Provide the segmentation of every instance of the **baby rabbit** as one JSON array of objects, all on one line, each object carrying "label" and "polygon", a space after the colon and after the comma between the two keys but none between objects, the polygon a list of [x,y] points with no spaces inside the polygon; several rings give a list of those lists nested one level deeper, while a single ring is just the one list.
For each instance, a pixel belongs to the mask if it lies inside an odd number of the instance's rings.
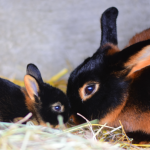
[{"label": "baby rabbit", "polygon": [[64,124],[68,120],[69,116],[69,111],[70,107],[69,104],[68,99],[64,93],[62,91],[43,82],[40,71],[38,69],[34,64],[30,64],[28,65],[27,66],[27,73],[24,78],[25,88],[23,88],[7,80],[0,78],[0,121],[7,122],[13,121],[15,118],[22,117],[26,116],[29,112],[32,112],[33,116],[31,119],[35,120],[36,118],[36,122],[40,125],[47,125],[44,123],[49,122],[53,127],[57,125],[58,125],[57,115],[62,115],[64,120]]},{"label": "baby rabbit", "polygon": [[81,123],[83,120],[75,114],[79,113],[86,117],[89,120],[98,118],[100,124],[108,123],[106,124],[115,127],[120,126],[119,120],[121,120],[124,128],[128,135],[138,142],[141,141],[150,141],[150,77],[150,40],[139,42],[126,48],[121,51],[118,49],[117,44],[116,19],[118,14],[118,10],[112,6],[102,14],[101,23],[102,28],[101,45],[98,49],[93,55],[94,56],[88,58],[75,69],[71,74],[68,81],[67,94],[69,98],[71,105],[73,119],[76,124]]}]

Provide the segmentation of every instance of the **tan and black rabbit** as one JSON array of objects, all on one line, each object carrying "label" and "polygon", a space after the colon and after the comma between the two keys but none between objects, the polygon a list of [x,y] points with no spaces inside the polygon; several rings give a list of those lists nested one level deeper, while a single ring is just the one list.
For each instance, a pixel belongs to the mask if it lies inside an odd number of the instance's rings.
[{"label": "tan and black rabbit", "polygon": [[130,46],[120,51],[117,46],[116,17],[117,19],[118,11],[115,7],[111,7],[105,11],[102,15],[101,22],[102,31],[101,40],[101,44],[97,51],[92,56],[88,58],[75,69],[71,74],[68,81],[67,94],[71,103],[72,115],[75,123],[80,123],[84,121],[75,114],[79,113],[85,116],[89,120],[98,118],[100,124],[108,123],[106,124],[115,127],[120,126],[119,120],[121,121],[125,130],[128,136],[134,138],[135,142],[146,141],[150,141],[150,74],[150,40],[141,40],[137,42],[133,42]]},{"label": "tan and black rabbit", "polygon": [[30,64],[28,65],[27,66],[27,73],[24,78],[25,88],[19,86],[7,80],[0,78],[0,121],[6,122],[10,122],[14,120],[15,118],[22,117],[26,116],[29,112],[32,112],[33,116],[31,119],[36,120],[37,124],[42,125],[46,125],[46,122],[50,123],[53,127],[59,124],[58,123],[57,117],[58,115],[62,115],[64,119],[64,123],[68,121],[69,116],[70,106],[68,100],[66,96],[62,91],[43,82],[40,71],[39,70],[34,64]]}]

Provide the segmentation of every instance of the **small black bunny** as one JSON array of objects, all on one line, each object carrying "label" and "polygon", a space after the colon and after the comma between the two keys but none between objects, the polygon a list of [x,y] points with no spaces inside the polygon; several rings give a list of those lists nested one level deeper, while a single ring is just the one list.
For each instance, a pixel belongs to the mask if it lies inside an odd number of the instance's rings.
[{"label": "small black bunny", "polygon": [[76,124],[83,122],[83,119],[75,114],[79,113],[85,116],[89,120],[98,118],[100,124],[106,123],[111,126],[115,127],[120,126],[119,120],[121,121],[125,130],[129,136],[134,138],[134,140],[138,142],[143,141],[150,141],[150,78],[150,40],[141,40],[136,43],[135,41],[128,47],[120,51],[117,46],[116,17],[117,19],[118,11],[115,7],[111,7],[105,11],[102,15],[101,22],[102,31],[101,40],[101,45],[98,49],[93,55],[94,56],[88,58],[75,69],[71,74],[68,81],[67,94],[69,98],[71,105],[73,119]]},{"label": "small black bunny", "polygon": [[46,125],[46,122],[49,122],[53,127],[59,124],[58,123],[57,117],[58,115],[62,115],[64,120],[64,123],[66,123],[69,117],[69,112],[70,108],[69,104],[68,99],[64,93],[62,91],[43,82],[40,71],[38,69],[34,64],[30,64],[28,65],[27,66],[27,73],[24,78],[25,88],[19,86],[7,80],[0,78],[0,121],[6,122],[10,122],[14,120],[15,118],[22,117],[26,116],[29,112],[32,112],[33,116],[31,119],[36,120],[37,124],[42,125]]}]

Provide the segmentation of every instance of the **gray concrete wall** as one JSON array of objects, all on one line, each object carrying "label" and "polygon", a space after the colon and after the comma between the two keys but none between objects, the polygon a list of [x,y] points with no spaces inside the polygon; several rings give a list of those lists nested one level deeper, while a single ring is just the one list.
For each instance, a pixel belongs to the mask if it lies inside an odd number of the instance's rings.
[{"label": "gray concrete wall", "polygon": [[100,40],[100,26],[99,19],[103,11],[109,7],[114,6],[118,8],[119,12],[118,20],[117,20],[119,48],[122,49],[127,43],[130,38],[136,33],[150,27],[150,0],[108,0],[110,1],[102,0],[32,0],[0,0],[0,75],[2,75],[11,78],[15,76],[18,79],[23,79],[24,75],[25,75],[26,65],[31,62],[36,64],[41,71],[44,79],[48,79],[65,67],[72,69],[82,62],[86,57],[92,55],[99,46]]}]

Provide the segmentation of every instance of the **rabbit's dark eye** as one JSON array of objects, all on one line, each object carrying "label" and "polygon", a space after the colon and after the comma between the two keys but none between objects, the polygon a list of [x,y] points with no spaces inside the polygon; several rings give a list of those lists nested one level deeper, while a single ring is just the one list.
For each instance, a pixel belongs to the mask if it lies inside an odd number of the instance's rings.
[{"label": "rabbit's dark eye", "polygon": [[91,85],[90,85],[85,88],[85,93],[86,95],[90,95],[95,89],[95,84]]},{"label": "rabbit's dark eye", "polygon": [[100,86],[100,83],[99,82],[91,81],[86,83],[80,88],[79,89],[79,95],[81,99],[82,103],[83,102],[87,100],[93,96],[98,90]]},{"label": "rabbit's dark eye", "polygon": [[61,106],[54,106],[55,111],[61,111]]},{"label": "rabbit's dark eye", "polygon": [[63,105],[59,102],[57,102],[53,104],[52,103],[51,107],[53,111],[59,113],[64,112],[64,105]]}]

